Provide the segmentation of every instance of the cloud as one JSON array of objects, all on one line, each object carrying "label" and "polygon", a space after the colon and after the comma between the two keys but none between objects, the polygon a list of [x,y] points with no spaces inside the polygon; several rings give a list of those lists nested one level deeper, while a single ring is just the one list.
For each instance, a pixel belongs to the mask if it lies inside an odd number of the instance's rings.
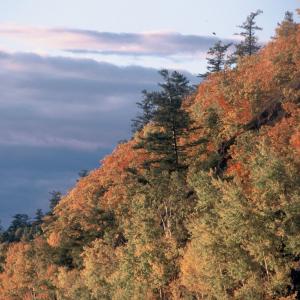
[{"label": "cloud", "polygon": [[127,67],[120,67],[106,63],[100,63],[95,61],[57,57],[43,57],[32,54],[12,54],[0,53],[0,78],[2,85],[0,92],[0,145],[17,145],[55,147],[62,147],[94,150],[100,147],[110,147],[117,140],[128,136],[130,125],[130,120],[134,115],[136,109],[134,104],[140,99],[140,91],[144,89],[154,89],[159,79],[156,69],[131,66]]},{"label": "cloud", "polygon": [[[206,52],[208,48],[216,42],[218,38],[214,36],[186,35],[173,32],[156,32],[134,33],[122,33],[102,32],[90,30],[84,30],[65,28],[47,28],[25,27],[6,25],[1,24],[0,27],[0,36],[19,41],[34,47],[41,51],[48,49],[59,49],[76,54],[93,54],[112,55],[147,56],[160,56],[165,57],[183,55],[194,55]],[[233,40],[225,40],[225,42],[229,42]]]},{"label": "cloud", "polygon": [[26,54],[22,53],[12,54],[0,52],[0,174],[1,178],[0,187],[0,218],[6,226],[11,216],[18,212],[22,212],[32,214],[38,207],[46,209],[48,204],[49,191],[57,189],[63,191],[74,184],[78,170],[96,168],[103,155],[109,153],[119,140],[130,137],[130,120],[136,115],[136,102],[140,100],[141,90],[146,89],[151,90],[156,89],[160,78],[156,69],[134,66],[121,67],[107,63],[102,63],[89,59],[76,59],[64,57],[44,57],[34,54]]}]

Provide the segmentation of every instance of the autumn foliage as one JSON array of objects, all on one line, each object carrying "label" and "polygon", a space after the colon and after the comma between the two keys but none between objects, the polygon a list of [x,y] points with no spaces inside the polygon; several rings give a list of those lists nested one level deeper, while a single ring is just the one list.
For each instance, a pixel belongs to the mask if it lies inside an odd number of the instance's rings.
[{"label": "autumn foliage", "polygon": [[183,106],[193,123],[192,129],[180,141],[181,145],[194,144],[187,153],[184,164],[186,168],[181,171],[144,169],[143,163],[153,157],[153,153],[135,146],[154,128],[151,122],[128,142],[121,144],[101,162],[101,166],[82,179],[62,199],[51,214],[43,218],[42,233],[30,241],[24,241],[8,244],[0,250],[4,258],[0,275],[0,300],[33,299],[219,299],[300,299],[300,138],[300,27],[294,23],[283,22],[276,31],[276,37],[255,55],[242,57],[233,68],[211,74],[198,86],[196,92],[184,101]]}]

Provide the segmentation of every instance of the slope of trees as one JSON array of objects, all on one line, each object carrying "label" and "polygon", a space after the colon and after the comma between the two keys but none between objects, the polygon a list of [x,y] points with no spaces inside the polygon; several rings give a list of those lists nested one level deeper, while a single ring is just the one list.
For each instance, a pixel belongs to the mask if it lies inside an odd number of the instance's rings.
[{"label": "slope of trees", "polygon": [[[128,142],[119,144],[115,150],[103,160],[101,167],[80,178],[73,189],[65,196],[53,194],[53,206],[46,216],[36,215],[37,232],[26,238],[27,230],[33,226],[23,215],[17,215],[9,230],[10,238],[2,239],[0,247],[0,300],[37,299],[69,300],[126,299],[244,299],[300,299],[300,83],[300,29],[289,12],[280,24],[272,41],[264,48],[244,54],[234,67],[214,71],[192,92],[184,76],[179,73],[162,72],[163,80],[160,91],[144,92],[144,99],[139,106],[143,112],[135,120],[135,136]],[[258,11],[250,21],[254,29],[258,29],[253,21]]]}]

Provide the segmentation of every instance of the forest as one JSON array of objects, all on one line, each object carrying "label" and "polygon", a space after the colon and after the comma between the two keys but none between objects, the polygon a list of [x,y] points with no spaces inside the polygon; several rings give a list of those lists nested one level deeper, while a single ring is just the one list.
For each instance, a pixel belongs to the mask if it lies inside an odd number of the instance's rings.
[{"label": "forest", "polygon": [[53,191],[48,213],[38,210],[33,221],[25,214],[16,214],[8,228],[0,230],[0,300],[31,300],[38,299],[61,300],[89,300],[108,299],[121,300],[166,299],[209,300],[238,299],[243,300],[276,299],[287,300],[300,299],[300,27],[294,20],[292,13],[288,12],[278,26],[272,40],[263,46],[259,43],[256,32],[263,29],[256,24],[256,18],[262,11],[251,12],[239,28],[240,42],[235,45],[219,41],[207,52],[207,72],[199,75],[201,83],[196,87],[179,71],[160,70],[161,81],[155,91],[144,90],[138,103],[139,113],[132,121],[132,139],[119,143],[115,150],[103,159],[100,167],[89,172],[83,172],[74,187],[64,195]]}]

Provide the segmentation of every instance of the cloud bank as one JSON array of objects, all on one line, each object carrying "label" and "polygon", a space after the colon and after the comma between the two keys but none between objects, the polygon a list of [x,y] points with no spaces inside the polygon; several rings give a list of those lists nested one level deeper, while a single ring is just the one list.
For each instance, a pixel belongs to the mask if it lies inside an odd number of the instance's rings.
[{"label": "cloud bank", "polygon": [[[56,189],[64,191],[75,182],[78,170],[96,168],[100,159],[112,150],[117,141],[130,136],[130,120],[136,115],[136,102],[140,100],[141,89],[155,90],[160,79],[156,69],[144,65],[152,65],[157,58],[157,67],[166,66],[166,61],[169,60],[168,68],[182,65],[180,56],[189,57],[189,63],[194,66],[194,62],[191,57],[206,50],[214,42],[215,38],[163,32],[145,33],[109,33],[85,30],[65,29],[48,29],[0,25],[0,39],[9,51],[0,51],[0,178],[0,199],[1,203],[0,218],[6,226],[10,217],[19,211],[30,214],[38,207],[46,209],[49,197],[48,192]],[[122,66],[102,61],[103,57],[108,61],[110,56],[119,58],[115,63],[128,62]],[[134,62],[145,66],[132,66]],[[19,53],[20,49],[30,53]],[[132,61],[127,59],[132,56]]]},{"label": "cloud bank", "polygon": [[128,136],[130,119],[135,114],[135,102],[139,100],[141,89],[153,89],[159,80],[157,70],[153,69],[133,66],[129,67],[120,67],[106,63],[100,63],[96,61],[54,57],[43,57],[32,54],[12,54],[0,53],[0,78],[2,85],[0,92],[0,145],[20,145],[44,147],[62,147],[89,150],[94,150],[105,147],[110,147],[118,139]]},{"label": "cloud bank", "polygon": [[2,24],[0,27],[0,36],[9,38],[15,40],[21,40],[26,44],[40,48],[59,49],[77,54],[88,53],[94,54],[111,55],[152,56],[160,56],[164,57],[180,55],[196,55],[200,53],[206,53],[207,49],[219,39],[214,36],[187,35],[171,32],[156,32],[134,33],[120,33],[102,32],[90,30],[84,30],[64,28],[58,28],[54,29],[48,28],[22,27]]},{"label": "cloud bank", "polygon": [[5,226],[11,216],[19,212],[32,214],[38,206],[46,210],[48,203],[48,192],[57,189],[63,191],[74,184],[78,172],[82,169],[89,169],[97,167],[98,161],[116,145],[117,141],[130,136],[130,120],[136,115],[136,102],[140,100],[141,90],[146,89],[151,90],[157,88],[157,83],[160,79],[156,69],[133,66],[121,67],[107,63],[100,63],[94,60],[59,57],[44,57],[34,54],[11,54],[0,52],[0,79],[1,83],[0,96],[0,197],[1,204],[0,217]]}]

